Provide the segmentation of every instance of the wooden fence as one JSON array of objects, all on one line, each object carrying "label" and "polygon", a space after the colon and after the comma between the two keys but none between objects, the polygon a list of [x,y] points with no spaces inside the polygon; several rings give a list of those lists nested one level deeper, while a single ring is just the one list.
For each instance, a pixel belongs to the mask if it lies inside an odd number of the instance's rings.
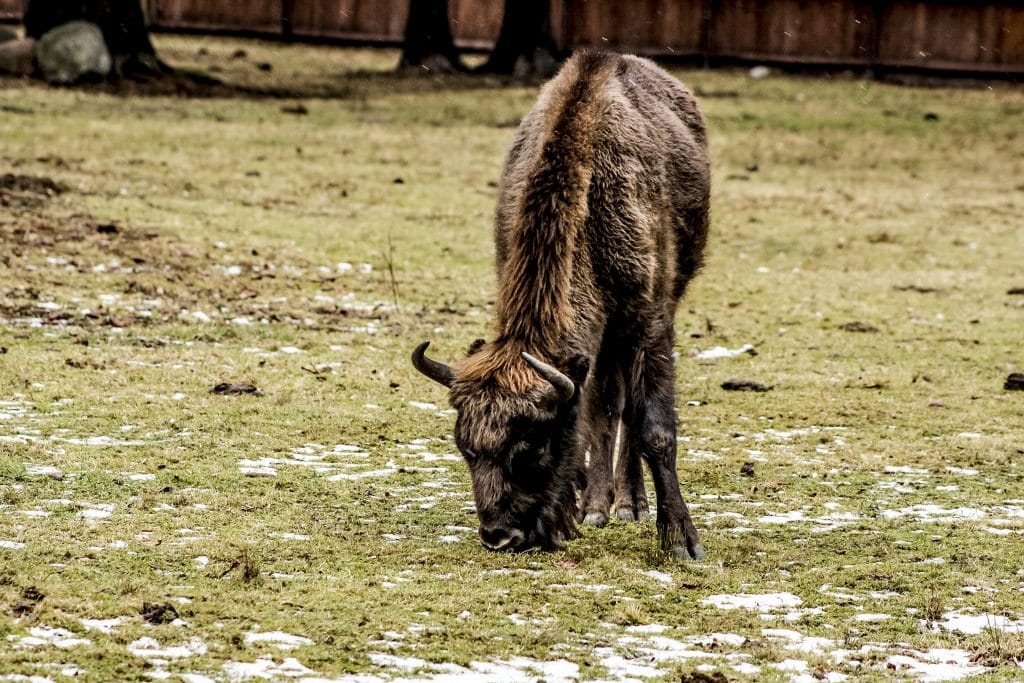
[{"label": "wooden fence", "polygon": [[[649,54],[721,61],[727,60],[864,68],[915,69],[1024,75],[1024,4],[1018,0],[995,2],[936,0],[552,0],[552,22],[556,39],[562,47],[600,46]],[[409,0],[142,0],[153,28],[240,32],[289,37],[395,44],[401,43]],[[460,47],[488,48],[499,32],[504,0],[448,0],[453,35]],[[18,19],[23,0],[0,0],[0,18]]]}]

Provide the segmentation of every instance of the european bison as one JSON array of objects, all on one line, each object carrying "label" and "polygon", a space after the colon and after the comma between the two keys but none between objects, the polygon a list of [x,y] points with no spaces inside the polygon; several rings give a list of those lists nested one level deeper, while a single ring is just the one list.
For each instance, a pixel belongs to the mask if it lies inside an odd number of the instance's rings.
[{"label": "european bison", "polygon": [[[647,59],[616,54],[585,52],[575,54],[543,89],[537,104],[523,119],[507,159],[501,180],[495,232],[498,285],[495,338],[474,343],[467,357],[452,367],[425,357],[426,341],[412,353],[418,371],[450,388],[450,403],[457,411],[455,441],[470,467],[483,545],[492,550],[558,549],[575,534],[577,521],[603,526],[613,506],[619,519],[642,520],[649,511],[640,457],[651,469],[657,501],[657,524],[662,548],[676,556],[700,559],[704,553],[677,481],[673,347],[675,306],[700,266],[708,232],[709,172],[705,127],[695,99],[683,85]],[[621,457],[613,464],[619,419],[622,425]]]}]

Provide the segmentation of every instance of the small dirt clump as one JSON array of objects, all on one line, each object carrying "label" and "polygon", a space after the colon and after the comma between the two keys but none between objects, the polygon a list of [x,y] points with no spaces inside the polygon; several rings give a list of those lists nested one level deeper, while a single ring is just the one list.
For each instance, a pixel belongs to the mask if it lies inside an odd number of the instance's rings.
[{"label": "small dirt clump", "polygon": [[222,382],[214,386],[209,393],[224,395],[234,395],[251,394],[257,396],[262,396],[263,392],[253,384],[244,382]]},{"label": "small dirt clump", "polygon": [[150,623],[159,625],[171,622],[180,617],[174,606],[170,603],[153,603],[143,602],[140,612],[145,620]]},{"label": "small dirt clump", "polygon": [[729,379],[721,384],[722,389],[728,391],[766,392],[770,391],[775,387],[748,380]]},{"label": "small dirt clump", "polygon": [[849,332],[860,333],[875,333],[880,332],[878,328],[872,325],[858,321],[853,321],[841,325],[839,329]]}]

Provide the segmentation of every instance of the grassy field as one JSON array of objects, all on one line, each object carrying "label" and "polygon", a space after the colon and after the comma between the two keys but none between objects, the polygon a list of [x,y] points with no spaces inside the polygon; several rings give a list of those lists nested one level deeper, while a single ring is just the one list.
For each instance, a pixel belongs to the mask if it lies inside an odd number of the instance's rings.
[{"label": "grassy field", "polygon": [[[1008,373],[1024,370],[1024,92],[1018,87],[963,90],[901,88],[852,79],[750,78],[743,72],[680,72],[700,96],[709,124],[714,170],[713,234],[707,266],[680,309],[677,323],[680,473],[708,558],[691,564],[660,556],[653,521],[588,529],[561,554],[492,555],[478,546],[468,476],[450,440],[453,420],[441,388],[414,372],[407,358],[415,343],[431,338],[435,356],[452,360],[488,329],[494,298],[490,228],[503,152],[537,91],[484,80],[395,79],[396,52],[277,45],[206,38],[158,37],[158,50],[173,64],[205,71],[238,88],[209,98],[127,97],[6,80],[0,93],[0,170],[0,235],[0,681],[229,680],[260,678],[348,681],[770,680],[1021,680],[1024,649],[1024,393],[1003,390]],[[251,382],[262,395],[210,393],[221,382]],[[725,392],[730,378],[770,384],[768,393]]]}]

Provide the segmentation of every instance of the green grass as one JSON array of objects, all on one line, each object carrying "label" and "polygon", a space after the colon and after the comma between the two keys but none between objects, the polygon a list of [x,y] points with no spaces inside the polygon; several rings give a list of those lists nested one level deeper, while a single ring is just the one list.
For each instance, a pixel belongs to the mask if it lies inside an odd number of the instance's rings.
[{"label": "green grass", "polygon": [[[1006,292],[1024,285],[1024,95],[1018,87],[960,90],[902,88],[848,79],[749,78],[742,72],[682,71],[680,77],[703,95],[714,164],[713,234],[707,266],[680,309],[677,325],[681,479],[709,556],[703,563],[677,563],[658,554],[653,522],[588,529],[561,554],[494,555],[478,546],[467,473],[453,453],[444,392],[410,368],[409,351],[425,338],[440,358],[454,358],[488,329],[494,298],[491,231],[498,173],[515,123],[533,102],[537,90],[472,79],[399,79],[389,75],[396,52],[158,36],[158,50],[173,64],[208,71],[241,89],[229,98],[129,97],[5,80],[0,96],[0,162],[9,172],[59,181],[69,190],[55,196],[7,191],[0,222],[0,542],[0,668],[0,674],[94,681],[142,680],[159,671],[224,679],[261,657],[294,658],[321,678],[404,675],[378,654],[420,658],[405,675],[428,677],[454,663],[566,660],[586,679],[619,679],[616,656],[676,681],[706,664],[734,678],[789,680],[778,662],[802,659],[811,675],[888,680],[887,658],[935,648],[960,648],[993,681],[1021,676],[1022,634],[991,629],[976,634],[920,625],[954,612],[1024,618],[1021,394],[1001,389],[1007,373],[1023,369],[1024,298]],[[719,609],[703,602],[713,595],[777,593],[802,599],[798,615]],[[632,628],[647,625],[678,641],[714,633],[741,634],[747,642],[689,645],[718,659],[651,653],[672,644]],[[297,464],[277,464],[275,477],[243,476],[239,460],[285,459],[308,444],[325,473]],[[290,651],[246,640],[250,632],[279,630],[311,640]],[[774,627],[831,640],[816,653],[788,649]],[[22,639],[41,626],[90,640],[63,648]],[[924,521],[921,505],[982,512],[982,519]],[[184,622],[149,624],[141,615],[143,603],[169,603]],[[220,381],[251,381],[263,396],[220,396],[208,391]],[[728,393],[719,386],[732,377],[775,385],[769,394]],[[758,354],[706,362],[697,352],[750,343]],[[183,650],[175,657],[132,654],[144,636]],[[81,620],[124,617],[109,633],[86,629]],[[762,520],[799,511],[815,521]],[[871,325],[877,332],[845,332],[850,321]],[[857,621],[857,613],[891,615],[884,621]],[[843,663],[827,653],[857,650]],[[330,478],[379,470],[377,477]],[[283,112],[300,101],[307,115]]]}]

